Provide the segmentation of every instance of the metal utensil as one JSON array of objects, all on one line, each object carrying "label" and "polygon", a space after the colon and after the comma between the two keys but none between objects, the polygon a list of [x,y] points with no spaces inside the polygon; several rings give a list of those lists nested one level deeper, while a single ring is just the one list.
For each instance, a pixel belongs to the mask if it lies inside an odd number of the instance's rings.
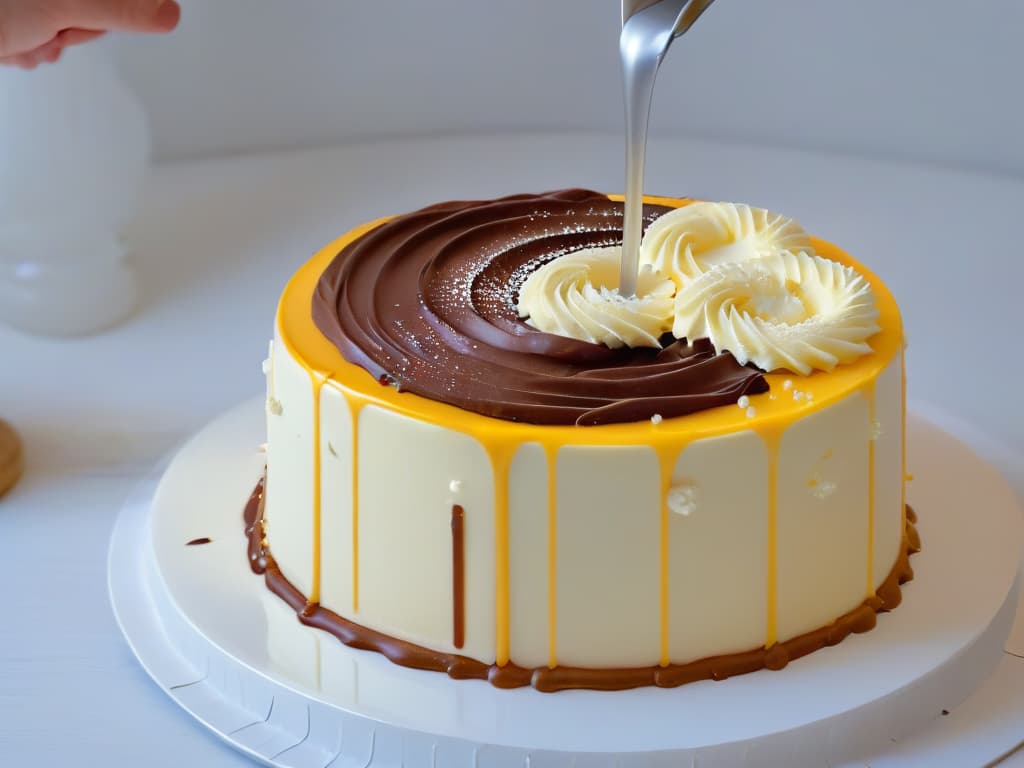
[{"label": "metal utensil", "polygon": [[626,177],[623,247],[620,274],[619,293],[624,296],[635,296],[639,265],[639,251],[642,232],[642,202],[644,165],[650,109],[656,74],[673,40],[687,31],[714,0],[622,0],[623,27],[620,37],[620,55],[623,73],[626,120]]},{"label": "metal utensil", "polygon": [[[714,0],[705,0],[701,2],[677,2],[676,5],[687,6],[678,16],[674,37],[678,37],[687,31],[697,19],[711,4]],[[662,0],[622,0],[622,22],[624,26],[628,19],[637,13],[651,6],[659,4]]]}]

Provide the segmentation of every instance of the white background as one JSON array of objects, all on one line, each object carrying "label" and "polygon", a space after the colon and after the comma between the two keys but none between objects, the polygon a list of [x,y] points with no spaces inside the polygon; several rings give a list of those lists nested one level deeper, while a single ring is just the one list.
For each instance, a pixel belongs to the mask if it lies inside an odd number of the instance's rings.
[{"label": "white background", "polygon": [[[134,39],[122,43],[125,67],[153,117],[159,155],[167,159],[257,148],[331,144],[352,139],[459,132],[559,129],[618,132],[622,125],[617,49],[619,3],[613,0],[214,0],[183,0],[184,14],[179,32],[164,40]],[[1019,0],[719,0],[688,36],[676,43],[661,74],[653,119],[654,133],[871,154],[877,157],[913,159],[1024,176],[1024,102],[1019,81],[1024,73],[1024,3]]]}]

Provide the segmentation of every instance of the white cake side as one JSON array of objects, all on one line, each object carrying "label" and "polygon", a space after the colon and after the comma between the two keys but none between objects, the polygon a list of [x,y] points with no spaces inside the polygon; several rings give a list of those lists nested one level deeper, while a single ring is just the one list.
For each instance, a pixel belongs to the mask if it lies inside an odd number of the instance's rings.
[{"label": "white cake side", "polygon": [[[902,487],[902,358],[898,353],[877,378],[872,399],[859,389],[831,404],[809,407],[785,429],[778,444],[774,541],[770,531],[770,447],[754,427],[681,445],[665,489],[655,451],[639,446],[564,445],[557,451],[555,519],[548,517],[549,456],[536,442],[526,442],[516,450],[509,475],[508,540],[509,660],[525,668],[556,665],[613,668],[685,663],[708,656],[752,650],[822,627],[861,604],[888,575],[899,555],[903,530]],[[265,518],[268,542],[281,572],[298,590],[346,619],[405,641],[492,664],[498,661],[498,563],[493,466],[483,445],[470,435],[369,404],[358,411],[357,440],[353,440],[353,411],[342,390],[330,380],[321,388],[281,341],[274,344],[268,380],[268,469]],[[464,643],[456,647],[452,517],[455,504],[464,509]],[[313,497],[315,391],[319,397],[320,506],[316,515]],[[359,502],[353,505],[354,476]],[[776,589],[768,586],[774,568]]]}]

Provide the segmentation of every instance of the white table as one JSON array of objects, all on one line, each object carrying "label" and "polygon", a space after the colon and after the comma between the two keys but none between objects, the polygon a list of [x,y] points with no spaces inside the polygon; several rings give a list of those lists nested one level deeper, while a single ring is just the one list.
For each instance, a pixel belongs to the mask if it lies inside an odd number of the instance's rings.
[{"label": "white table", "polygon": [[[620,190],[620,136],[522,135],[418,140],[213,160],[156,168],[128,240],[144,280],[145,302],[133,320],[108,334],[76,341],[31,338],[0,328],[0,413],[18,427],[26,443],[28,471],[20,486],[0,503],[0,577],[7,606],[0,624],[0,765],[9,766],[240,766],[250,764],[197,726],[149,681],[119,636],[106,597],[106,544],[119,505],[146,468],[212,417],[263,388],[261,368],[275,304],[285,280],[314,250],[356,223],[439,200],[576,186]],[[666,139],[652,143],[647,189],[653,193],[748,201],[794,215],[811,231],[843,245],[887,280],[904,309],[909,339],[910,403],[960,435],[1001,468],[1019,492],[1024,493],[1024,350],[1019,335],[1024,274],[1024,180],[817,153]],[[1024,740],[1024,626],[1019,625],[999,672],[983,690],[911,742],[895,745],[872,766],[982,765]],[[1024,767],[1020,753],[1002,764]]]}]

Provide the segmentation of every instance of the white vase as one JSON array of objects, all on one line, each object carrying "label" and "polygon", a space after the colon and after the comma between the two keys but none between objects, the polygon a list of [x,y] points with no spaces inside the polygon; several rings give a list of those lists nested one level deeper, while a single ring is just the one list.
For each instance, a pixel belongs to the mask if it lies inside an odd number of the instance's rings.
[{"label": "white vase", "polygon": [[28,72],[0,67],[0,321],[30,332],[57,335],[89,334],[118,323],[132,311],[137,301],[137,285],[120,241],[120,233],[135,209],[148,163],[149,147],[148,123],[139,102],[118,76],[108,47],[92,45],[67,50],[59,63]]}]

